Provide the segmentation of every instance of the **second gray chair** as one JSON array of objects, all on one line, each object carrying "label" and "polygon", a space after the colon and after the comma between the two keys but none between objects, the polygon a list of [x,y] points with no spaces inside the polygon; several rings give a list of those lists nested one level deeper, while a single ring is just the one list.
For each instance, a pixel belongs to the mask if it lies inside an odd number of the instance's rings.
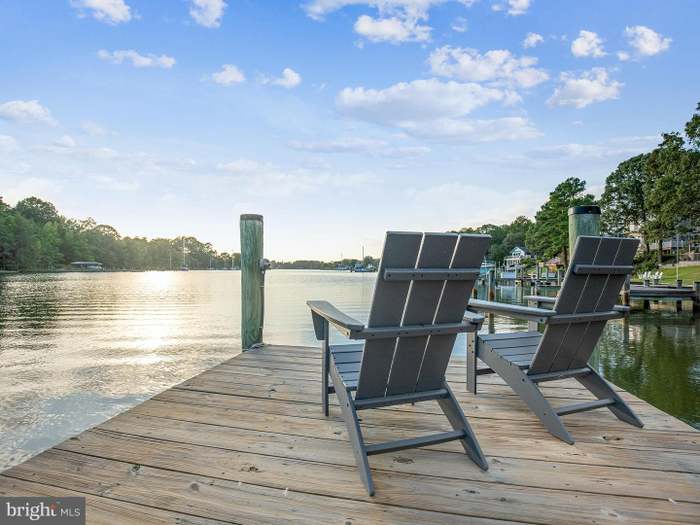
[{"label": "second gray chair", "polygon": [[[559,416],[605,407],[621,420],[639,427],[644,426],[631,409],[612,388],[588,363],[607,321],[622,317],[624,308],[615,305],[626,276],[633,271],[633,259],[639,243],[638,239],[606,237],[579,236],[561,289],[556,299],[552,299],[553,309],[536,308],[477,300],[470,300],[469,309],[481,313],[491,313],[534,322],[534,329],[525,332],[490,334],[480,334],[470,339],[467,354],[467,389],[476,395],[477,375],[496,372],[530,408],[552,434],[571,445],[574,441]],[[543,395],[538,385],[543,382],[574,377],[595,396],[596,400],[554,408]],[[489,368],[477,369],[477,358],[483,361]],[[545,324],[544,334],[537,331],[537,322]],[[536,297],[539,303],[548,303],[547,298]]]},{"label": "second gray chair", "polygon": [[[485,471],[488,466],[476,438],[446,380],[445,375],[457,333],[477,331],[484,317],[472,315],[463,320],[468,300],[489,242],[488,236],[435,233],[387,232],[367,326],[338,310],[326,301],[309,301],[316,336],[322,343],[322,403],[324,414],[328,415],[328,394],[336,393],[362,480],[369,494],[373,495],[374,487],[368,461],[370,455],[458,440],[471,459]],[[361,410],[436,399],[454,430],[430,435],[378,444],[366,444],[357,414]],[[329,345],[329,324],[351,339],[364,340],[364,344]]]}]

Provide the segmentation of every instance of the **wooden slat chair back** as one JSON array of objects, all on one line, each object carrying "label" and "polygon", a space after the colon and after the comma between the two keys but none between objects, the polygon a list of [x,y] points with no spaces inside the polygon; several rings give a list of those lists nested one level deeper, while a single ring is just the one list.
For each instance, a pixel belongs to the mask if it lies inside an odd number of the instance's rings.
[{"label": "wooden slat chair back", "polygon": [[[579,236],[563,284],[551,310],[547,309],[474,300],[469,305],[472,310],[482,313],[495,313],[546,325],[543,334],[531,329],[526,332],[475,334],[469,340],[467,352],[467,389],[476,395],[478,374],[497,373],[531,409],[553,435],[568,443],[574,443],[573,438],[563,423],[560,416],[606,407],[619,419],[635,426],[642,427],[642,423],[627,404],[588,362],[608,320],[622,318],[624,309],[614,305],[627,275],[632,273],[634,256],[639,244],[638,239],[626,238]],[[573,377],[591,392],[597,399],[569,405],[553,407],[545,397],[539,386],[543,382],[556,381]],[[488,366],[477,370],[477,359]]]},{"label": "wooden slat chair back", "polygon": [[638,239],[628,238],[579,236],[559,294],[553,308],[556,314],[547,325],[535,356],[528,371],[530,375],[580,368],[586,365],[602,333],[607,319],[586,321],[586,317],[596,319],[588,314],[599,312],[608,312],[612,310],[623,286],[626,275],[632,272],[633,259],[639,243]]},{"label": "wooden slat chair back", "polygon": [[[484,317],[465,313],[469,297],[489,242],[490,236],[439,233],[387,232],[367,326],[345,314],[326,301],[309,301],[316,336],[322,343],[322,408],[325,415],[329,415],[328,394],[336,393],[363,484],[371,496],[375,492],[368,460],[373,455],[458,440],[468,456],[483,470],[488,470],[488,465],[475,436],[445,377],[447,367],[457,334],[478,331]],[[365,444],[357,411],[424,401],[436,401],[452,427],[451,431],[382,443]],[[352,340],[365,340],[364,344],[330,345],[329,329],[331,325]]]},{"label": "wooden slat chair back", "polygon": [[[461,323],[477,273],[469,278],[450,279],[450,270],[478,270],[489,242],[489,236],[436,233],[389,232],[386,237],[368,321],[368,328],[431,325]],[[445,335],[432,335],[366,340],[358,381],[356,400],[431,390],[441,388],[456,336],[454,333]],[[433,278],[420,271],[433,270]],[[415,270],[415,272],[397,272],[393,270]]]}]

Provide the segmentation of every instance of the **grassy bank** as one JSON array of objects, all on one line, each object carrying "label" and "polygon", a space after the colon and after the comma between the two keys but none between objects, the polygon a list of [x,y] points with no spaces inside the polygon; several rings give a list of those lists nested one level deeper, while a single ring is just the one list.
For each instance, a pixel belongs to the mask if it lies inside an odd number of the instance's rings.
[{"label": "grassy bank", "polygon": [[[682,279],[685,286],[689,286],[696,281],[700,281],[700,265],[694,266],[679,267],[679,278]],[[663,268],[663,283],[675,283],[676,275],[676,268]]]}]

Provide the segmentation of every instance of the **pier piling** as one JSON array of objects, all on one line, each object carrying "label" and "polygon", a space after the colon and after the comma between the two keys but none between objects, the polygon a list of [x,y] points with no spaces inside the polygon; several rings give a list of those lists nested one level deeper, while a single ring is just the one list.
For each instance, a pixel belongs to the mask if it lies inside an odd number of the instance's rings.
[{"label": "pier piling", "polygon": [[240,218],[241,272],[241,336],[242,348],[246,350],[263,341],[264,310],[264,273],[269,264],[263,257],[263,216],[254,214],[242,214]]},{"label": "pier piling", "polygon": [[630,306],[630,299],[631,279],[631,275],[628,274],[625,279],[625,282],[623,286],[622,296],[623,306]]},{"label": "pier piling", "polygon": [[700,312],[700,281],[695,281],[694,284],[694,289],[695,293],[693,301],[693,312]]},{"label": "pier piling", "polygon": [[593,205],[583,205],[569,208],[568,212],[569,226],[569,255],[573,254],[575,243],[579,235],[591,235],[596,236],[600,235],[600,219],[601,211],[599,206]]}]

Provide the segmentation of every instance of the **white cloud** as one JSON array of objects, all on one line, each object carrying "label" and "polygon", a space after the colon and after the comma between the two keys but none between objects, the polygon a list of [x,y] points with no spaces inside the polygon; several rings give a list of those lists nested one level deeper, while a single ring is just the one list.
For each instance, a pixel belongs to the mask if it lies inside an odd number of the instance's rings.
[{"label": "white cloud", "polygon": [[337,95],[336,104],[340,110],[355,117],[368,121],[399,126],[405,121],[424,121],[442,117],[461,116],[489,103],[503,100],[505,95],[502,90],[485,87],[475,83],[442,82],[436,79],[428,79],[397,83],[387,88],[378,90],[361,87],[344,89]]},{"label": "white cloud", "polygon": [[[20,179],[13,183],[5,181],[3,185],[3,199],[7,204],[14,205],[19,201],[30,196],[34,196],[55,202],[57,196],[61,191],[61,187],[56,181],[45,178],[29,177],[22,173]],[[22,172],[26,171],[31,168],[27,165],[25,168],[18,171]]]},{"label": "white cloud", "polygon": [[190,0],[191,5],[189,13],[196,23],[205,27],[212,28],[216,28],[220,26],[224,11],[227,6],[226,2],[223,0]]},{"label": "white cloud", "polygon": [[659,54],[669,49],[672,39],[665,37],[648,27],[639,25],[625,28],[625,34],[630,45],[638,56],[651,56]]},{"label": "white cloud", "polygon": [[359,137],[343,137],[340,138],[316,141],[292,141],[288,144],[291,148],[296,150],[317,153],[361,153],[390,158],[408,158],[420,156],[431,152],[430,148],[426,146],[389,146],[386,141]]},{"label": "white cloud", "polygon": [[427,146],[402,146],[398,147],[391,147],[379,151],[379,155],[389,158],[413,158],[425,155],[431,152],[431,148]]},{"label": "white cloud", "polygon": [[296,87],[301,84],[302,80],[301,76],[297,72],[292,69],[287,67],[283,71],[281,76],[276,78],[269,78],[263,75],[259,77],[258,81],[263,84],[270,84],[280,86],[289,89]]},{"label": "white cloud", "polygon": [[494,119],[469,119],[447,118],[437,119],[425,122],[406,122],[402,128],[408,133],[419,138],[452,142],[453,141],[486,142],[505,140],[521,140],[532,139],[542,135],[528,119],[521,117],[507,117]]},{"label": "white cloud", "polygon": [[56,125],[56,121],[52,117],[50,111],[36,100],[14,100],[0,104],[0,119],[23,123],[42,123],[52,125]]},{"label": "white cloud", "polygon": [[71,0],[71,5],[78,10],[80,17],[87,16],[88,13],[97,20],[111,24],[117,24],[130,21],[132,16],[130,7],[122,0]]},{"label": "white cloud", "polygon": [[[381,15],[399,13],[405,16],[420,17],[424,17],[433,6],[441,4],[449,0],[309,0],[303,7],[308,16],[315,20],[323,20],[326,15],[352,5],[363,5],[378,9]],[[460,2],[468,6],[474,2]]]},{"label": "white cloud", "polygon": [[579,37],[574,40],[571,45],[571,51],[574,56],[579,57],[601,57],[606,55],[603,46],[603,40],[594,32],[584,30],[579,31]]},{"label": "white cloud", "polygon": [[621,61],[628,61],[631,57],[629,53],[625,51],[618,51],[617,54],[618,59]]},{"label": "white cloud", "polygon": [[340,189],[366,185],[372,178],[364,174],[345,174],[322,172],[312,169],[300,168],[284,169],[273,164],[244,158],[241,158],[227,163],[221,163],[216,166],[217,170],[224,172],[225,176],[246,192],[255,195],[263,194],[277,196],[287,196],[297,194],[315,193],[330,188]]},{"label": "white cloud", "polygon": [[355,32],[373,42],[390,42],[396,44],[411,41],[417,41],[421,42],[429,40],[431,28],[426,25],[422,25],[415,19],[393,17],[385,18],[374,18],[367,15],[361,15],[355,23],[354,28]]},{"label": "white cloud", "polygon": [[594,68],[584,72],[578,77],[569,72],[561,73],[560,82],[553,94],[548,101],[548,105],[571,105],[579,109],[587,106],[592,103],[618,98],[623,84],[609,78],[606,68]]},{"label": "white cloud", "polygon": [[[472,185],[456,181],[452,181],[429,187],[408,188],[405,192],[406,201],[411,210],[411,222],[401,226],[407,229],[442,231],[446,229],[457,229],[467,226],[475,227],[484,224],[499,224],[508,223],[518,216],[533,216],[542,202],[547,198],[545,192],[526,190],[510,190],[506,188],[490,188],[486,185]],[[474,203],[465,209],[464,202]]]},{"label": "white cloud", "polygon": [[220,163],[216,166],[218,170],[224,171],[238,175],[248,175],[262,172],[263,171],[268,171],[275,168],[270,164],[263,164],[258,161],[242,158],[226,163]]},{"label": "white cloud", "polygon": [[70,149],[76,147],[76,142],[70,135],[64,135],[58,139],[54,140],[52,144],[57,147],[62,148]]},{"label": "white cloud", "polygon": [[166,55],[156,55],[151,53],[143,55],[134,50],[117,50],[110,52],[104,49],[98,51],[97,56],[102,60],[110,62],[114,64],[121,64],[125,62],[130,62],[134,67],[141,68],[147,68],[151,67],[169,69],[175,65],[176,61],[174,58]]},{"label": "white cloud", "polygon": [[375,152],[387,146],[385,141],[356,137],[344,137],[341,138],[317,141],[299,141],[297,140],[289,142],[290,147],[297,150],[319,153],[338,153]]},{"label": "white cloud", "polygon": [[646,136],[616,137],[601,143],[591,144],[571,143],[540,147],[527,152],[526,156],[536,160],[602,160],[610,158],[623,158],[638,154],[649,150],[660,142],[660,136]]},{"label": "white cloud", "polygon": [[543,42],[544,40],[543,36],[537,33],[529,32],[526,36],[521,45],[525,48],[532,48]]},{"label": "white cloud", "polygon": [[234,65],[228,64],[224,64],[221,71],[214,73],[211,77],[214,82],[223,85],[231,85],[241,83],[246,80],[244,73],[239,68]]},{"label": "white cloud", "polygon": [[0,151],[7,152],[11,152],[19,150],[19,144],[14,137],[7,135],[0,135]]},{"label": "white cloud", "polygon": [[532,0],[508,0],[508,4],[509,8],[507,13],[512,16],[517,16],[525,14],[530,7]]},{"label": "white cloud", "polygon": [[[355,32],[372,42],[389,42],[394,44],[412,41],[424,42],[430,40],[431,27],[425,23],[429,18],[429,11],[433,7],[451,0],[310,0],[302,6],[308,16],[318,21],[323,20],[325,16],[348,6],[361,5],[376,9],[379,16],[375,17],[364,14],[359,16],[354,25]],[[466,7],[472,6],[474,0],[455,0]]]},{"label": "white cloud", "polygon": [[482,55],[477,50],[468,48],[455,48],[448,46],[444,46],[433,51],[428,59],[432,72],[437,75],[466,81],[481,82],[485,81],[510,84],[525,88],[529,88],[547,80],[550,76],[542,69],[536,68],[537,58],[525,56],[519,58],[512,55],[510,51],[504,50],[490,50]]},{"label": "white cloud", "polygon": [[435,79],[428,79],[396,84],[381,90],[358,88],[345,88],[337,95],[336,104],[340,111],[352,117],[377,124],[397,128],[412,136],[442,140],[457,140],[461,138],[471,141],[530,138],[537,133],[525,118],[512,118],[485,120],[469,120],[464,117],[478,108],[493,102],[509,103],[512,98],[512,92],[471,83],[445,82]]},{"label": "white cloud", "polygon": [[89,177],[98,184],[98,186],[106,189],[118,191],[134,191],[140,188],[140,183],[136,180],[124,180],[109,176],[101,175],[93,175]]},{"label": "white cloud", "polygon": [[109,132],[105,128],[101,126],[97,123],[92,121],[83,121],[81,124],[81,128],[83,131],[85,133],[92,136],[104,136]]},{"label": "white cloud", "polygon": [[468,22],[466,18],[462,17],[457,17],[450,26],[452,30],[459,33],[463,33],[467,31],[468,27]]}]

